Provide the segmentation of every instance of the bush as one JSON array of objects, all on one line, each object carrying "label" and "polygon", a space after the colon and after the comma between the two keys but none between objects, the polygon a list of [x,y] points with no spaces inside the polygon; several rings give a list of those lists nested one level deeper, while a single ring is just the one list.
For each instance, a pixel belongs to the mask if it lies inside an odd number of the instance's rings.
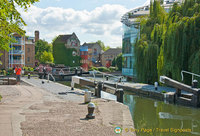
[{"label": "bush", "polygon": [[116,71],[118,69],[115,67],[109,67],[109,70],[112,72]]},{"label": "bush", "polygon": [[34,70],[34,68],[30,67],[23,67],[24,71],[33,72]]},{"label": "bush", "polygon": [[104,67],[100,67],[99,66],[98,71],[103,72],[110,72],[112,71],[108,68]]},{"label": "bush", "polygon": [[98,68],[96,67],[92,67],[88,70],[91,71],[95,70],[98,71]]}]

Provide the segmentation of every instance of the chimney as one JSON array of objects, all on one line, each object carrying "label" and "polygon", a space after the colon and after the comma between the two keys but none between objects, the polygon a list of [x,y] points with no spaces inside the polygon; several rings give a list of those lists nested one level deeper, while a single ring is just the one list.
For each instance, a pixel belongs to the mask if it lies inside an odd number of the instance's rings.
[{"label": "chimney", "polygon": [[39,39],[39,31],[35,31],[35,41],[36,43]]}]

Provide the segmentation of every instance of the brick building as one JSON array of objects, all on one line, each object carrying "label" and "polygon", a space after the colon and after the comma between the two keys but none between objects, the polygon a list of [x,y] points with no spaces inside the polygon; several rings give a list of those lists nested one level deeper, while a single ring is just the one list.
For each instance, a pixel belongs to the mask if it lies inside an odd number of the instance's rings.
[{"label": "brick building", "polygon": [[86,71],[88,71],[88,47],[86,46],[81,46],[80,49],[81,63],[81,67]]},{"label": "brick building", "polygon": [[78,38],[75,33],[71,33],[73,34],[61,35],[59,35],[55,40],[53,43],[53,51],[54,63],[57,64],[64,64],[66,66],[79,66],[80,64],[80,42]]},{"label": "brick building", "polygon": [[3,63],[0,65],[0,69],[7,69],[15,67],[16,65],[20,65],[22,67],[26,66],[29,67],[34,67],[35,65],[35,40],[36,42],[39,38],[39,31],[35,31],[35,37],[19,36],[21,35],[16,34],[16,33],[12,35],[13,37],[16,41],[15,43],[11,43],[10,46],[11,50],[9,50],[9,52],[4,51],[0,51],[3,55],[0,57],[0,61]]},{"label": "brick building", "polygon": [[116,58],[122,51],[122,49],[120,48],[111,48],[109,49],[102,54],[102,56],[101,61],[103,66],[106,67],[110,67],[114,58]]},{"label": "brick building", "polygon": [[101,46],[97,43],[85,43],[81,46],[86,47],[88,47],[88,63],[89,67],[96,66],[101,66],[101,58],[102,50]]}]

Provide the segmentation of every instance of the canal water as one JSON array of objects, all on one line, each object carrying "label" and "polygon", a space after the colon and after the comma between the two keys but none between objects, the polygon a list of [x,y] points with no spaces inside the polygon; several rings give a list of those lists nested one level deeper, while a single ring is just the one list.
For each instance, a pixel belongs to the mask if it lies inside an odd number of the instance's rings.
[{"label": "canal water", "polygon": [[[134,123],[135,129],[124,128],[124,130],[129,131],[135,131],[138,136],[151,136],[149,135],[156,136],[200,136],[200,108],[184,107],[184,106],[169,104],[159,101],[152,99],[139,96],[136,95],[128,91],[124,91],[124,104],[128,106],[130,110]],[[101,96],[106,99],[116,100],[116,96],[102,91]]]},{"label": "canal water", "polygon": [[[134,123],[135,128],[134,130],[129,128],[123,128],[127,131],[135,131],[137,135],[142,136],[150,136],[148,135],[157,136],[200,136],[200,109],[193,108],[189,107],[186,107],[178,105],[168,104],[161,101],[154,100],[149,98],[145,98],[140,96],[136,96],[136,95],[125,90],[124,95],[124,104],[128,106],[130,110]],[[116,96],[105,92],[102,92],[102,98],[116,100]]]},{"label": "canal water", "polygon": [[130,111],[134,122],[135,130],[139,136],[142,135],[151,135],[156,136],[154,135],[167,136],[199,136],[200,134],[200,109],[193,108],[189,107],[180,106],[180,105],[167,104],[161,101],[157,101],[152,99],[137,96],[129,92],[125,92],[124,97],[124,104],[129,106]]}]

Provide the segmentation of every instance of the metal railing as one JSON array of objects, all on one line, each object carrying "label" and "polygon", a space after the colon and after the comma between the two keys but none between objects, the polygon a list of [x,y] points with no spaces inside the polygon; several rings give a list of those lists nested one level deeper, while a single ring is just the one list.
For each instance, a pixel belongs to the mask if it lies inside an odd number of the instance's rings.
[{"label": "metal railing", "polygon": [[194,79],[194,76],[199,77],[200,77],[200,75],[190,72],[182,70],[181,72],[182,82],[184,79],[183,73],[186,73],[192,75],[192,83]]},{"label": "metal railing", "polygon": [[93,71],[89,71],[89,73],[93,75],[94,79],[94,84],[96,81],[96,76],[94,75],[98,74],[98,73],[103,75],[103,84],[104,86],[104,82],[107,81],[106,78],[109,77],[107,78],[112,77],[115,79],[117,80],[115,80],[116,86],[116,90],[118,86],[118,83],[122,82],[121,83],[125,82],[124,81],[123,79],[125,78],[122,76],[115,76],[111,74],[106,74],[108,73],[101,72],[94,70]]}]

